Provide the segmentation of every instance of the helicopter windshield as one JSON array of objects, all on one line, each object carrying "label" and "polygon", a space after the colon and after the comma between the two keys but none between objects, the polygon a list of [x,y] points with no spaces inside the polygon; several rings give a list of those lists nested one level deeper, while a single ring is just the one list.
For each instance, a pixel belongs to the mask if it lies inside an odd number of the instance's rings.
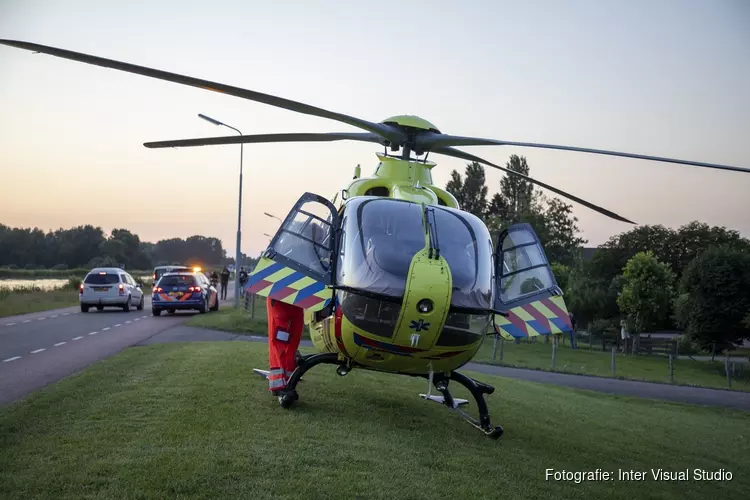
[{"label": "helicopter windshield", "polygon": [[434,221],[436,228],[438,248],[450,267],[453,285],[451,302],[452,306],[480,309],[492,309],[493,284],[492,243],[490,234],[483,222],[472,214],[445,207],[434,207]]},{"label": "helicopter windshield", "polygon": [[399,297],[404,294],[409,268],[414,255],[426,246],[420,206],[414,203],[386,198],[368,198],[352,200],[348,205],[344,213],[337,271],[337,282],[342,285],[382,294]]},{"label": "helicopter windshield", "polygon": [[[361,200],[352,200],[347,207],[343,217],[337,280],[339,284],[371,292],[400,297],[404,294],[410,266],[414,255],[426,247],[426,233],[423,223],[423,212],[419,204],[394,199],[369,197]],[[446,260],[451,270],[453,285],[451,305],[475,309],[491,309],[493,292],[492,241],[488,231],[482,221],[470,214],[445,207],[430,207],[440,253]]]}]

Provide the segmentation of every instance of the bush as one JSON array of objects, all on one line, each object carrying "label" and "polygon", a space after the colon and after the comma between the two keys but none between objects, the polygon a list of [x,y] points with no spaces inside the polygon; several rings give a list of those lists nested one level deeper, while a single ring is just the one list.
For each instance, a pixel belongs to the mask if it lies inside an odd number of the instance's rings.
[{"label": "bush", "polygon": [[69,277],[68,280],[67,284],[63,286],[63,288],[77,290],[80,286],[82,282],[81,278],[75,277]]},{"label": "bush", "polygon": [[678,343],[678,355],[693,355],[698,354],[701,352],[697,345],[688,338],[687,336],[683,335]]}]

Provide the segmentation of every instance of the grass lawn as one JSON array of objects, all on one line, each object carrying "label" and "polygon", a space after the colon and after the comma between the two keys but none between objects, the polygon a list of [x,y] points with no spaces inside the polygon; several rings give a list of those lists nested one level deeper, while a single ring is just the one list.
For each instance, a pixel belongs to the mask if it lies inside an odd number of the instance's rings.
[{"label": "grass lawn", "polygon": [[[495,362],[492,361],[493,345],[493,338],[488,337],[475,358],[475,362],[530,368],[551,371],[552,343],[547,344],[541,339],[534,343],[521,343],[503,342],[503,360],[499,359],[499,344]],[[569,345],[560,344],[557,348],[555,370],[561,372],[612,377],[611,364],[611,352],[592,351],[580,345],[578,349],[571,349]],[[674,361],[674,384],[689,385],[728,389],[723,361],[699,361],[679,359]],[[637,356],[617,354],[615,362],[615,377],[620,378],[670,383],[668,358],[657,356]],[[732,390],[750,391],[750,365],[735,366],[735,377],[732,381]]]},{"label": "grass lawn", "polygon": [[[73,306],[79,305],[79,294],[77,289],[71,288],[64,288],[55,290],[16,291],[0,290],[0,317],[5,317]],[[151,285],[143,286],[142,290],[147,296],[151,294]]]},{"label": "grass lawn", "polygon": [[[553,371],[551,367],[552,343],[545,344],[541,338],[537,343],[516,344],[506,341],[503,345],[503,360],[499,361],[499,346],[496,360],[492,362],[493,339],[488,337],[473,360],[475,362]],[[186,325],[220,330],[243,334],[267,335],[265,300],[255,299],[255,318],[249,318],[249,313],[242,308],[223,307],[218,313],[194,316],[185,323]],[[611,377],[611,354],[589,349],[580,345],[578,350],[560,343],[557,350],[555,371],[569,373]],[[674,384],[728,389],[723,361],[712,362],[687,360],[674,360]],[[614,372],[617,378],[670,383],[668,358],[656,356],[628,356],[617,354]],[[750,392],[750,366],[736,366],[731,389]],[[303,338],[309,338],[309,332],[306,326]]]},{"label": "grass lawn", "polygon": [[[265,366],[267,353],[262,343],[221,343],[167,344],[133,348],[0,410],[0,498],[184,498],[325,499],[586,498],[632,499],[647,496],[669,499],[742,498],[750,487],[750,442],[747,413],[626,398],[489,376],[479,378],[498,387],[488,403],[495,422],[504,425],[506,433],[499,441],[491,441],[443,407],[422,400],[416,395],[425,390],[426,381],[357,370],[344,377],[336,376],[332,366],[314,368],[300,385],[300,400],[293,410],[282,410],[262,379],[251,374],[252,366]],[[653,481],[564,482],[544,481],[546,468],[573,471],[663,470],[723,469],[733,474],[732,481],[706,482]]]}]

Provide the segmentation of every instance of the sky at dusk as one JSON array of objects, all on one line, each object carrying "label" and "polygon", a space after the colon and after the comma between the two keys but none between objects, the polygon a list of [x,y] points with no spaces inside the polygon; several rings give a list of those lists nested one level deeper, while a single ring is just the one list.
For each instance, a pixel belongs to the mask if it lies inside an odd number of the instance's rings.
[{"label": "sky at dusk", "polygon": [[[587,147],[750,167],[750,2],[743,0],[528,1],[412,1],[344,2],[340,0],[268,2],[248,0],[99,2],[91,0],[0,0],[0,38],[30,41],[203,78],[271,94],[374,121],[398,114],[419,114],[448,134]],[[239,145],[157,150],[142,147],[148,141],[234,134],[197,118],[199,112],[228,123],[245,133],[361,131],[350,126],[194,88],[0,45],[0,224],[48,229],[86,224],[130,229],[147,241],[198,234],[218,237],[233,256],[237,223]],[[526,156],[533,176],[640,223],[677,227],[693,220],[726,226],[750,237],[750,174],[570,152],[504,147],[463,147],[467,151],[503,165],[513,153]],[[257,256],[279,225],[263,211],[283,218],[304,190],[331,197],[349,181],[357,163],[368,176],[377,164],[377,144],[336,142],[244,146],[243,252]],[[593,246],[631,227],[574,204],[583,237]],[[444,187],[453,169],[464,170],[465,161],[431,155],[435,184]],[[490,195],[498,190],[502,172],[487,168]]]}]

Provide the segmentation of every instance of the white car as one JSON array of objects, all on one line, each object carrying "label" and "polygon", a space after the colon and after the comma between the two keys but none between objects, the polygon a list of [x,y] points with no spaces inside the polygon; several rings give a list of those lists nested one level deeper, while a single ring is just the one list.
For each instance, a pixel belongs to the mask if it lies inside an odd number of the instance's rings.
[{"label": "white car", "polygon": [[81,312],[88,312],[90,307],[96,307],[100,312],[105,307],[116,307],[121,308],[127,313],[133,305],[140,311],[144,306],[145,296],[140,285],[126,272],[119,268],[95,268],[88,273],[80,286],[79,293]]}]

